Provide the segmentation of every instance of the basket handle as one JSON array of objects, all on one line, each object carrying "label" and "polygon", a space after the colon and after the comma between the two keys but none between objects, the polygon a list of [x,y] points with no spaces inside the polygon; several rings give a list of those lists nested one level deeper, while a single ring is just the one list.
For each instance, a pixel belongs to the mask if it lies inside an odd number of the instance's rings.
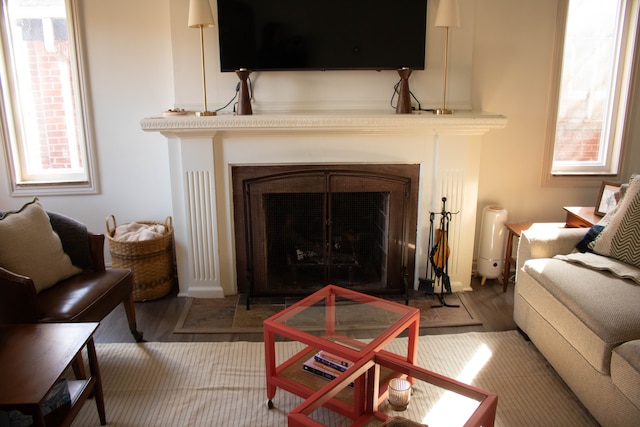
[{"label": "basket handle", "polygon": [[[108,234],[108,235],[112,237],[114,234],[115,230],[117,227],[115,216],[112,214],[106,217],[106,227]],[[113,222],[113,228],[111,228],[109,223],[110,221],[111,219]]]},{"label": "basket handle", "polygon": [[[165,230],[173,229],[172,221],[172,217],[168,215],[164,222]],[[115,222],[115,219],[114,220]]]}]

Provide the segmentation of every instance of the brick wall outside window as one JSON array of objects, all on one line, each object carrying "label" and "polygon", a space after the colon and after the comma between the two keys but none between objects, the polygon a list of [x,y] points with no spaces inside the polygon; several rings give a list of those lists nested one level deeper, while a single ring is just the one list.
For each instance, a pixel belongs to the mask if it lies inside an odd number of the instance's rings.
[{"label": "brick wall outside window", "polygon": [[29,64],[33,97],[34,113],[38,123],[41,166],[44,169],[67,169],[72,167],[69,151],[68,120],[65,116],[65,102],[73,102],[73,98],[65,100],[65,88],[72,88],[71,81],[61,81],[67,77],[68,73],[61,73],[61,65],[68,67],[69,60],[68,53],[68,42],[64,40],[55,40],[56,49],[54,53],[47,52],[42,41],[36,40],[27,43],[29,51]]},{"label": "brick wall outside window", "polygon": [[596,161],[599,157],[599,153],[601,130],[601,124],[597,123],[593,125],[582,123],[577,124],[565,123],[559,123],[556,133],[556,142],[555,146],[554,159],[558,161]]}]

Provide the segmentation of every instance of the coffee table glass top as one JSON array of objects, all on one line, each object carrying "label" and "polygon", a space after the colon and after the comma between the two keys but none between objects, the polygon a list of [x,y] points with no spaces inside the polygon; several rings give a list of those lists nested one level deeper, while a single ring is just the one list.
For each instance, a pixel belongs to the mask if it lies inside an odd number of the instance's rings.
[{"label": "coffee table glass top", "polygon": [[271,322],[285,329],[289,329],[319,337],[359,350],[384,335],[388,331],[395,331],[405,323],[419,315],[419,310],[413,307],[367,295],[336,286],[330,285],[293,305],[280,313],[273,316],[264,323]]}]

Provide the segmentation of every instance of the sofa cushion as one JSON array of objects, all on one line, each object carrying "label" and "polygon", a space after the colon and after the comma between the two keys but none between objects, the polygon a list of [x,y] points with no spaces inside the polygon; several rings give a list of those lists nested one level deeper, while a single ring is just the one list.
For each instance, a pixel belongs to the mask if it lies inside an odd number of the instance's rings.
[{"label": "sofa cushion", "polygon": [[0,220],[0,266],[14,273],[31,278],[38,293],[60,281],[81,272],[79,268],[73,266],[69,257],[65,254],[59,236],[53,231],[48,215],[38,201],[34,199],[19,210],[5,213]]},{"label": "sofa cushion", "polygon": [[133,273],[127,269],[107,269],[99,272],[90,272],[68,278],[55,286],[42,291],[38,296],[38,303],[40,314],[39,322],[75,322],[100,321],[120,303],[127,300],[133,290]]},{"label": "sofa cushion", "polygon": [[611,364],[611,376],[613,382],[633,404],[640,408],[640,339],[622,344],[613,350]]},{"label": "sofa cushion", "polygon": [[631,181],[624,197],[617,207],[616,211],[610,221],[593,242],[589,244],[593,251],[599,254],[612,257],[634,266],[640,269],[640,253],[637,249],[640,242],[640,176],[636,176]]},{"label": "sofa cushion", "polygon": [[617,278],[608,272],[595,270],[562,260],[545,258],[528,260],[522,269],[535,280],[547,293],[548,297],[541,293],[539,289],[519,289],[519,293],[548,320],[569,343],[580,352],[595,369],[604,374],[609,374],[612,349],[624,342],[640,338],[640,287],[630,280]]}]

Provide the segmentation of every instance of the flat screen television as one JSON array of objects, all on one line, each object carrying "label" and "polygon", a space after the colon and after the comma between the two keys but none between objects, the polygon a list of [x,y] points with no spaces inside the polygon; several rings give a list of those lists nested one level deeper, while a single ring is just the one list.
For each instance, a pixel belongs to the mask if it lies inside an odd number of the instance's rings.
[{"label": "flat screen television", "polygon": [[245,68],[253,71],[282,70],[386,70],[407,67],[414,69],[425,69],[425,57],[427,0],[217,0],[218,15],[219,49],[222,73]]}]

